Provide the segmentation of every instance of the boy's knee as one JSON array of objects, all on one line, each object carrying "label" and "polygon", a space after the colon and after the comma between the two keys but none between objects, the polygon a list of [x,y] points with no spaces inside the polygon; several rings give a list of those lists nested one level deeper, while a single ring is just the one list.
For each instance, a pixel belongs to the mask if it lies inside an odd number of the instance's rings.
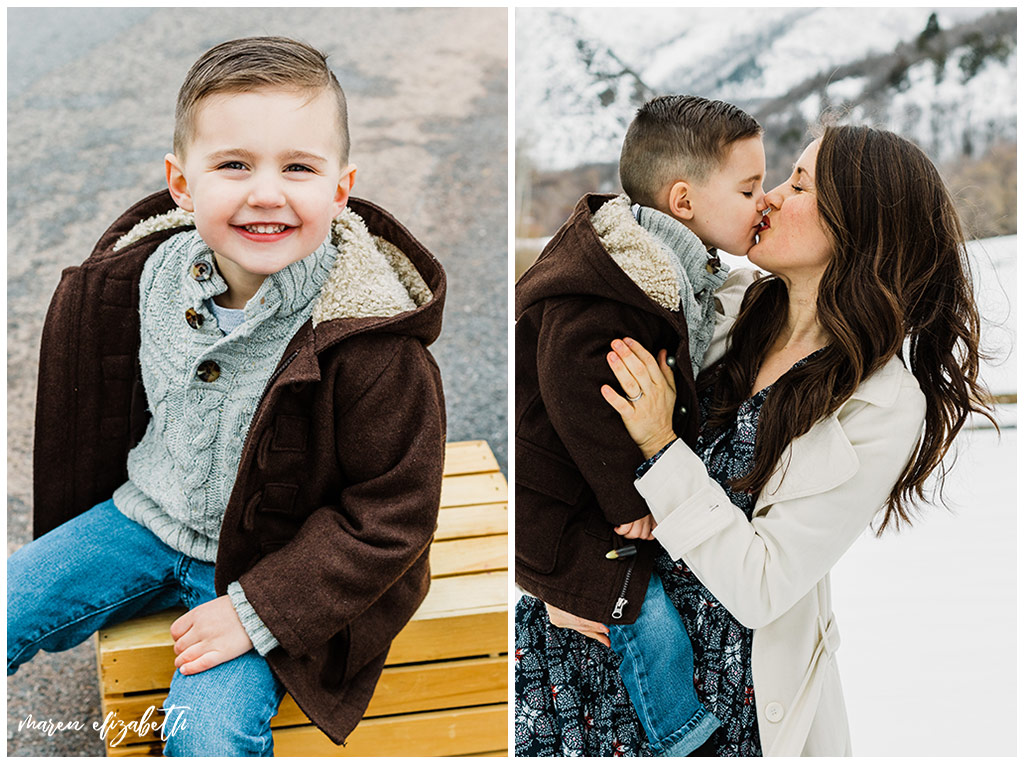
[{"label": "boy's knee", "polygon": [[164,756],[273,756],[273,742],[269,723],[254,725],[255,719],[243,719],[230,713],[229,709],[217,709],[218,713],[204,713],[192,708],[173,710],[167,717],[165,724],[166,741],[163,750]]}]

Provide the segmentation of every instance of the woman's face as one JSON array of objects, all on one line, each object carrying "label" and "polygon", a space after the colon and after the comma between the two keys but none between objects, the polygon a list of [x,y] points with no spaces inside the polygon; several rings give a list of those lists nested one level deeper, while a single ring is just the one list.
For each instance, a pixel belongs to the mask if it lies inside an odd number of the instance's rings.
[{"label": "woman's face", "polygon": [[815,165],[820,141],[814,141],[801,154],[789,179],[764,195],[768,211],[758,235],[758,241],[748,252],[748,259],[758,267],[792,282],[820,278],[832,255],[832,247],[818,212],[815,181]]}]

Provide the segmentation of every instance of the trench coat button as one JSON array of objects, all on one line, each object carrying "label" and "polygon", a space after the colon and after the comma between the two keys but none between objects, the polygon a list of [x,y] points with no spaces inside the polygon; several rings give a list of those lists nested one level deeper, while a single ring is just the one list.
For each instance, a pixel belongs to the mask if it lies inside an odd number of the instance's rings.
[{"label": "trench coat button", "polygon": [[688,408],[684,405],[680,405],[678,409],[678,413],[682,416],[686,416],[688,412]]},{"label": "trench coat button", "polygon": [[206,360],[197,368],[197,377],[201,380],[205,382],[211,383],[217,379],[220,375],[220,369],[217,363],[211,360]]},{"label": "trench coat button", "polygon": [[196,261],[191,265],[190,273],[193,279],[200,282],[207,280],[211,277],[212,269],[210,263],[201,259]]},{"label": "trench coat button", "polygon": [[668,355],[666,359],[666,363],[669,367],[674,369],[676,365],[676,357],[672,355]]},{"label": "trench coat button", "polygon": [[190,327],[194,329],[199,329],[202,325],[204,321],[204,317],[193,308],[189,308],[185,313],[185,318]]},{"label": "trench coat button", "polygon": [[783,706],[779,703],[774,701],[767,704],[765,708],[765,715],[768,721],[774,723],[780,722],[783,718],[784,714]]}]

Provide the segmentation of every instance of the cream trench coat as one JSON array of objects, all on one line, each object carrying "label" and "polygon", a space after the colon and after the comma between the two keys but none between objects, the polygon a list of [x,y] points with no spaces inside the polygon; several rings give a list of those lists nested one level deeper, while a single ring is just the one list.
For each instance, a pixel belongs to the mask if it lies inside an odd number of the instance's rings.
[{"label": "cream trench coat", "polygon": [[[835,657],[840,640],[831,604],[829,570],[869,525],[915,450],[925,417],[925,400],[915,377],[894,357],[860,385],[847,402],[790,444],[781,462],[788,468],[775,474],[759,495],[750,522],[707,472],[701,460],[682,441],[676,441],[636,484],[658,522],[654,535],[675,559],[681,559],[741,624],[753,630],[752,665],[759,730],[764,756],[851,756],[849,729]],[[754,280],[754,271],[735,271],[717,293],[720,311],[715,339],[704,360],[707,365],[722,354],[746,287]]]}]

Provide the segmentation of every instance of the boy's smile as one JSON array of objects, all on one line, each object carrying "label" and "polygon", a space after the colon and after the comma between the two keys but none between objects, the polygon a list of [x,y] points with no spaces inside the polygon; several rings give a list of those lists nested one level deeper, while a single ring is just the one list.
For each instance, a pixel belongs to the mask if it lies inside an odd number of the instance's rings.
[{"label": "boy's smile", "polygon": [[255,92],[216,94],[203,99],[196,114],[194,136],[183,157],[166,156],[167,185],[179,206],[194,213],[199,236],[214,250],[217,266],[230,288],[217,302],[229,307],[244,307],[266,277],[313,253],[328,237],[331,222],[346,205],[356,169],[342,166],[336,103],[327,90],[313,95],[294,91],[260,90]]}]

